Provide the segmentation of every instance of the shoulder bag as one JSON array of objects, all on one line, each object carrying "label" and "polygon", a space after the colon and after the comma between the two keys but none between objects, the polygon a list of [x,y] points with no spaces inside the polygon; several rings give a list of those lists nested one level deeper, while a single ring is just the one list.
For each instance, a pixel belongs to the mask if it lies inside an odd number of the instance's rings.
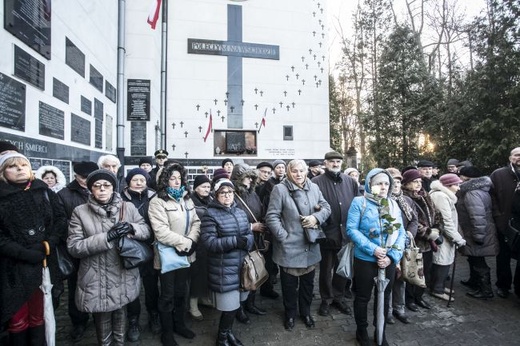
[{"label": "shoulder bag", "polygon": [[265,282],[266,282],[269,276],[267,271],[265,267],[265,260],[263,256],[260,251],[257,247],[255,242],[255,250],[248,252],[245,258],[242,266],[241,275],[241,291],[252,291],[256,290]]},{"label": "shoulder bag", "polygon": [[[306,240],[310,243],[317,243],[319,240],[326,239],[326,236],[324,232],[318,224],[315,228],[304,228],[303,227]],[[293,193],[287,188],[292,199],[300,216],[303,216],[299,207],[295,199],[294,198]]]},{"label": "shoulder bag", "polygon": [[[160,258],[161,266],[161,274],[163,274],[174,270],[191,267],[188,260],[188,256],[179,255],[179,254],[174,247],[166,245],[156,240],[156,248],[158,252]],[[190,220],[188,208],[185,208],[186,212],[186,220],[185,235],[188,233],[189,223]]]},{"label": "shoulder bag", "polygon": [[[150,261],[153,257],[153,253],[150,247],[146,243],[133,238],[126,236],[124,236],[119,238],[117,247],[119,251],[119,254],[122,261],[123,267],[126,269],[132,269],[137,267],[146,262]],[[122,204],[120,210],[119,220],[120,222],[124,221],[124,217],[126,206],[126,202],[122,201]]]},{"label": "shoulder bag", "polygon": [[415,285],[422,288],[426,287],[424,274],[423,263],[423,255],[420,250],[416,245],[414,238],[411,232],[407,232],[407,236],[409,237],[410,241],[410,246],[405,249],[400,264],[402,273],[401,278],[408,283]]}]

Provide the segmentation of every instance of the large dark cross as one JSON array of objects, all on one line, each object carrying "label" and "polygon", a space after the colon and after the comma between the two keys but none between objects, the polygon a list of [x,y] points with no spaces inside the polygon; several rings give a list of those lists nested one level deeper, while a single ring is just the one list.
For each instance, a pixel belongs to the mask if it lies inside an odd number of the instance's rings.
[{"label": "large dark cross", "polygon": [[242,16],[242,6],[234,5],[228,5],[228,22],[227,33],[228,37],[227,41],[222,41],[199,39],[188,39],[188,53],[193,54],[203,54],[227,56],[227,120],[228,128],[243,129],[243,69],[242,58],[254,58],[279,60],[279,46],[242,42],[242,29],[243,25]]}]

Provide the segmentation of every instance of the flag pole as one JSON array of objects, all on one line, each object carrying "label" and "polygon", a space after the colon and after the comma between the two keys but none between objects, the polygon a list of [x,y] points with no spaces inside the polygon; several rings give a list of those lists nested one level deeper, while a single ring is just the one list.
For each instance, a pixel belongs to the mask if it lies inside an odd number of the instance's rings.
[{"label": "flag pole", "polygon": [[161,89],[160,93],[161,97],[160,102],[160,130],[161,134],[160,143],[160,149],[165,149],[167,145],[166,141],[167,129],[166,125],[167,121],[167,74],[168,32],[168,10],[167,12],[168,4],[168,0],[162,0],[162,12],[161,51]]}]

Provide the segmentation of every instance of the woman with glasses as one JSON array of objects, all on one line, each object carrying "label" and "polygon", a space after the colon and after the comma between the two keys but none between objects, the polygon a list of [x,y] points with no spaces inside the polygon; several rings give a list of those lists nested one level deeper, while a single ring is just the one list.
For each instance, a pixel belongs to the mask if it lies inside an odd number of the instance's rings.
[{"label": "woman with glasses", "polygon": [[69,226],[69,233],[67,241],[68,250],[71,255],[80,259],[80,263],[75,301],[79,310],[93,315],[99,345],[123,345],[125,340],[126,318],[126,305],[136,299],[140,292],[140,277],[138,268],[130,269],[123,268],[117,247],[118,238],[126,236],[141,240],[148,239],[150,231],[144,220],[132,203],[123,202],[119,194],[115,191],[117,184],[117,178],[113,173],[105,169],[98,169],[89,174],[86,181],[87,187],[91,193],[86,204],[80,205],[74,209]]},{"label": "woman with glasses", "polygon": [[285,314],[285,329],[293,330],[298,307],[300,316],[307,328],[314,328],[315,323],[310,313],[314,285],[315,269],[321,258],[319,243],[309,243],[305,236],[304,228],[315,228],[324,223],[331,213],[330,206],[323,196],[318,186],[310,181],[307,177],[307,166],[304,160],[292,160],[287,164],[286,178],[273,188],[266,217],[266,223],[270,230],[273,237],[273,261],[280,266],[280,274]]},{"label": "woman with glasses", "polygon": [[229,179],[221,178],[214,184],[215,199],[209,204],[207,212],[202,218],[201,235],[202,242],[207,251],[208,263],[208,275],[209,287],[213,294],[213,300],[217,309],[222,312],[220,319],[216,346],[241,345],[243,344],[236,338],[232,330],[234,320],[241,303],[247,299],[249,292],[240,290],[240,275],[244,259],[253,244],[253,237],[250,224],[246,213],[238,207],[234,200],[234,191],[235,187]]},{"label": "woman with glasses", "polygon": [[[200,220],[196,212],[195,206],[190,197],[190,188],[187,181],[187,175],[184,167],[178,163],[174,163],[170,166],[163,168],[159,177],[157,195],[150,201],[149,210],[149,217],[154,234],[157,241],[167,246],[173,247],[179,255],[188,256],[190,264],[195,261],[195,251],[200,231]],[[188,339],[194,339],[195,333],[186,326],[185,317],[190,272],[189,267],[174,270],[160,274],[161,291],[158,306],[162,330],[161,340],[163,345],[173,346],[178,345],[174,338],[174,332]],[[155,269],[161,269],[160,259],[156,250],[154,262]]]}]

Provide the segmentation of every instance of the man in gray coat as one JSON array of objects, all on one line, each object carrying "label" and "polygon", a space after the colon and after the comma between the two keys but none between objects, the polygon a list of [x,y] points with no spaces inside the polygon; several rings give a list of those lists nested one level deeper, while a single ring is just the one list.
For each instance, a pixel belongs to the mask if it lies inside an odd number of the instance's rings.
[{"label": "man in gray coat", "polygon": [[326,240],[320,243],[320,247],[322,258],[320,263],[319,282],[319,289],[322,302],[319,309],[318,314],[324,316],[329,315],[329,306],[332,304],[341,312],[345,314],[351,314],[351,310],[345,298],[345,293],[348,283],[346,279],[336,273],[338,262],[337,254],[345,242],[346,233],[345,229],[348,212],[352,201],[359,193],[358,184],[354,179],[342,173],[341,168],[343,160],[343,156],[339,153],[333,151],[325,154],[325,173],[313,178],[312,182],[318,185],[325,199],[329,204],[331,208],[331,214],[322,227],[327,237]]}]

